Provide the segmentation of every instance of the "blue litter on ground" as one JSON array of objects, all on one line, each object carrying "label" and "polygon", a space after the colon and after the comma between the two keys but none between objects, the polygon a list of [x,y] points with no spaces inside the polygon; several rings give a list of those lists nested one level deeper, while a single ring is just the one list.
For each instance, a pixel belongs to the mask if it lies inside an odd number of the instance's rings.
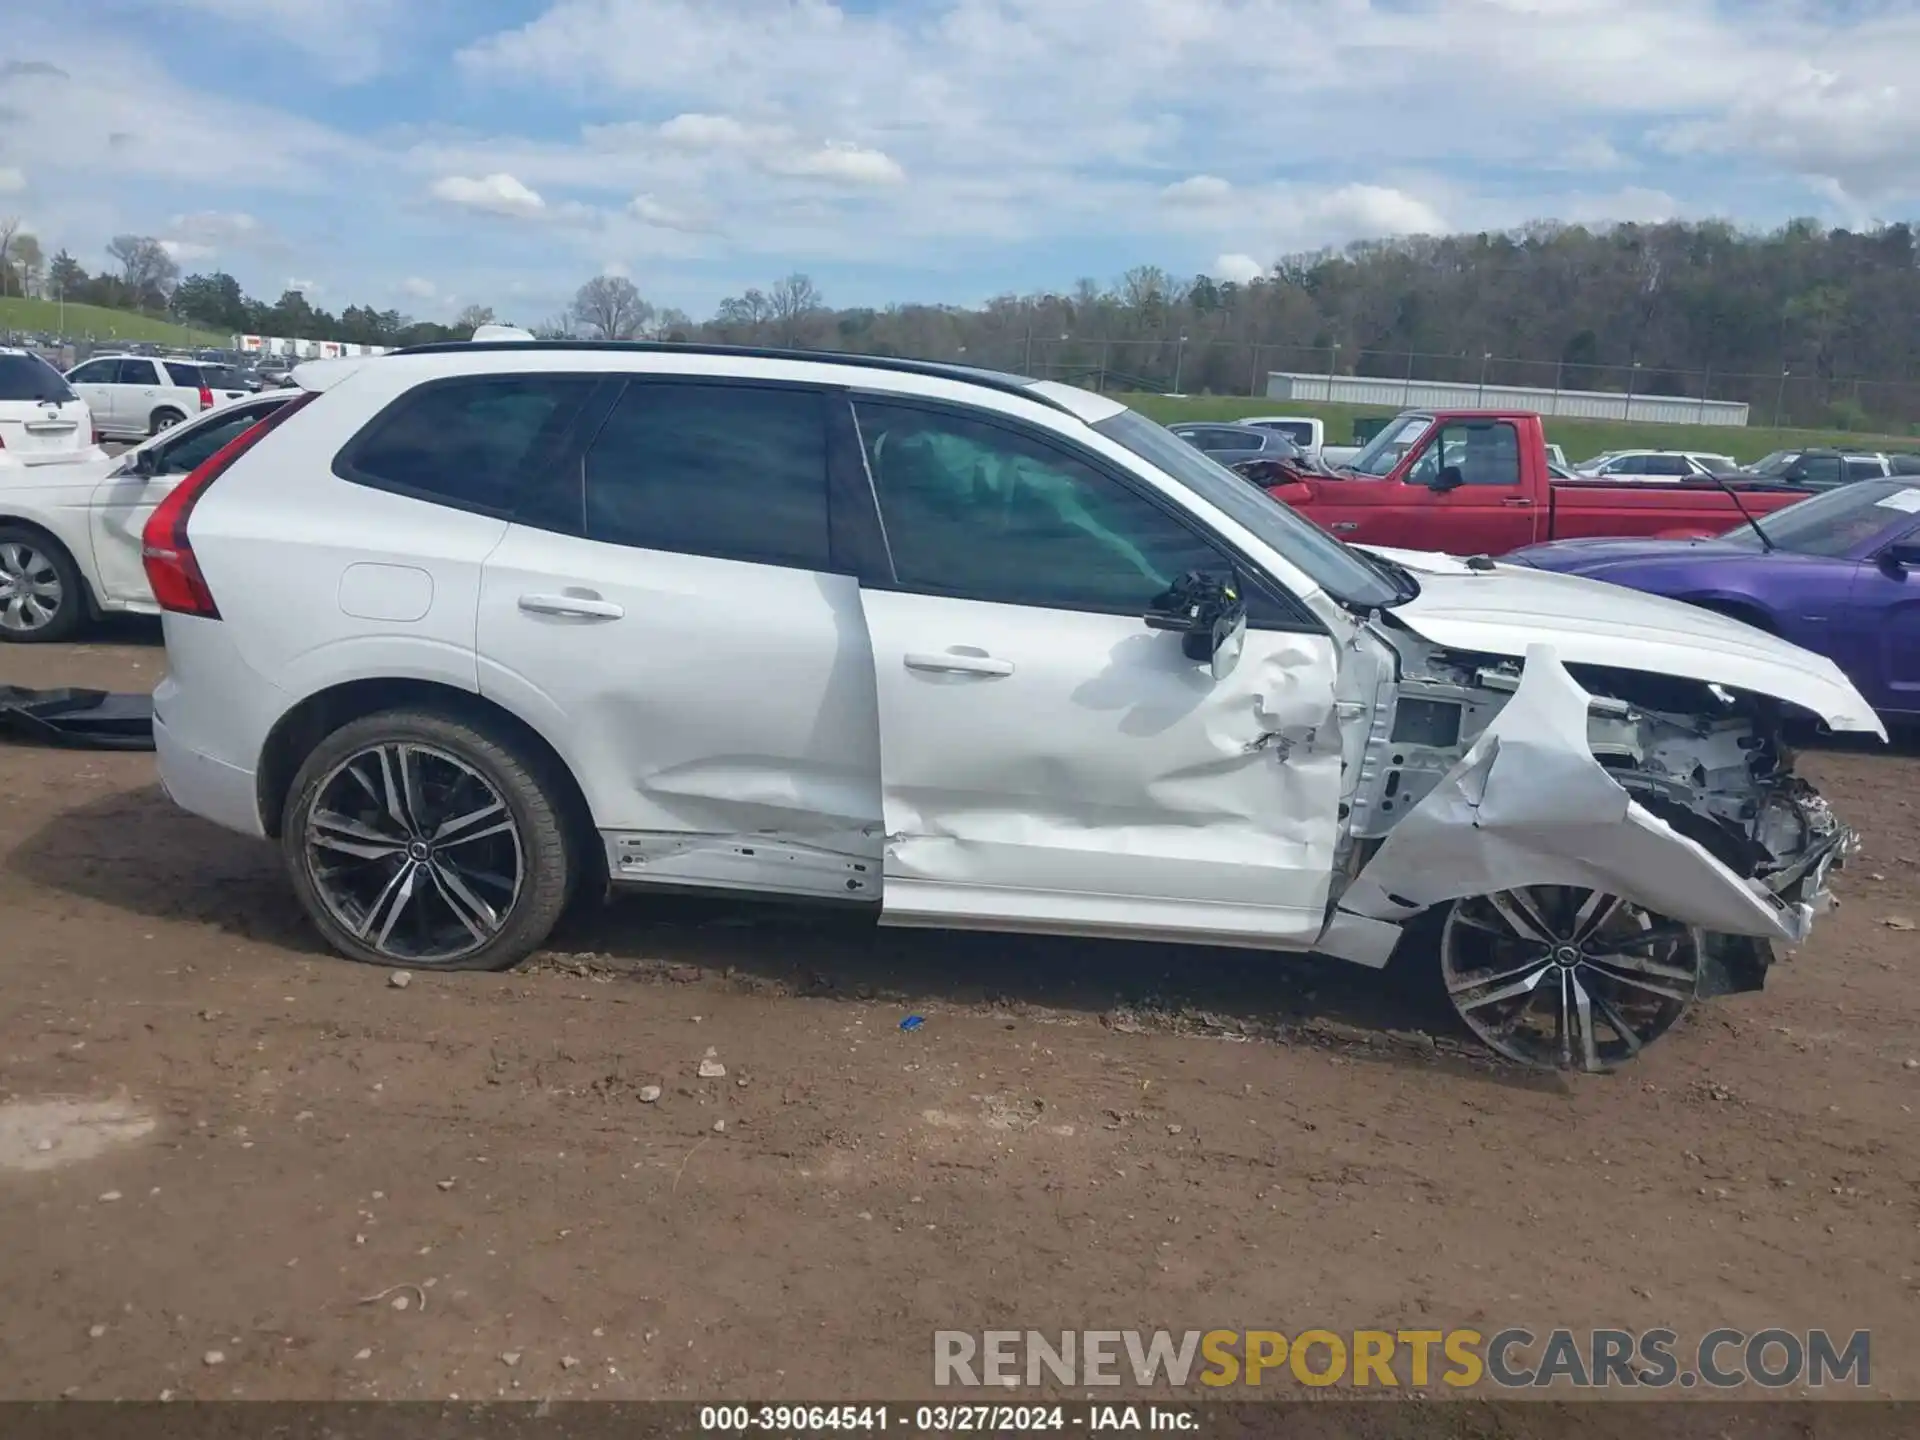
[{"label": "blue litter on ground", "polygon": [[924,1017],[917,1015],[909,1015],[900,1022],[899,1028],[904,1031],[912,1031],[921,1028],[925,1022]]}]

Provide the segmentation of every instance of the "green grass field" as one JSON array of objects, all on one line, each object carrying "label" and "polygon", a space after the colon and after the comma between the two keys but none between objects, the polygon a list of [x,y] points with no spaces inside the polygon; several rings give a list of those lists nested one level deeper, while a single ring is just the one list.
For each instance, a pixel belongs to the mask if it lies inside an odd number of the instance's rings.
[{"label": "green grass field", "polygon": [[0,332],[12,330],[109,340],[141,342],[186,348],[228,345],[231,337],[203,331],[138,314],[88,305],[66,304],[63,309],[57,302],[13,297],[0,297]]},{"label": "green grass field", "polygon": [[[1912,436],[1878,436],[1855,432],[1779,428],[1627,423],[1548,418],[1545,423],[1549,441],[1562,445],[1570,462],[1578,463],[1605,451],[1637,447],[1707,451],[1729,455],[1744,464],[1782,448],[1822,446],[1862,449],[1886,447],[1911,450],[1920,446]],[[1304,403],[1245,397],[1168,397],[1156,394],[1127,394],[1113,397],[1166,424],[1181,420],[1230,420],[1253,414],[1296,414],[1325,420],[1330,443],[1349,444],[1355,418],[1392,414],[1391,409]]]}]

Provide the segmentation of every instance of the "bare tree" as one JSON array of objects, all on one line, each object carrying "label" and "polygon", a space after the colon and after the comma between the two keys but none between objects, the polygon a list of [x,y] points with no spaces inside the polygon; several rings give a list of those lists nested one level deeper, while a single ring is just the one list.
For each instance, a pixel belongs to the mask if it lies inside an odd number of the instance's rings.
[{"label": "bare tree", "polygon": [[643,299],[631,281],[623,277],[600,275],[582,285],[576,293],[571,310],[572,318],[591,332],[594,338],[605,340],[630,340],[648,323],[654,312],[653,307]]},{"label": "bare tree", "polygon": [[495,323],[495,313],[491,307],[474,304],[466,307],[456,316],[453,325],[455,330],[470,334],[481,326]]},{"label": "bare tree", "polygon": [[108,256],[121,266],[123,282],[135,304],[164,306],[179,275],[177,264],[152,237],[124,234],[113,238],[107,249]]},{"label": "bare tree", "polygon": [[824,298],[809,276],[795,272],[776,283],[767,297],[769,307],[781,344],[795,346],[811,327],[811,323],[825,308]]},{"label": "bare tree", "polygon": [[19,278],[22,294],[31,297],[40,296],[45,269],[45,258],[37,238],[30,233],[21,232],[12,242],[13,267]]},{"label": "bare tree", "polygon": [[12,271],[11,253],[22,222],[16,217],[0,217],[0,295],[5,295]]}]

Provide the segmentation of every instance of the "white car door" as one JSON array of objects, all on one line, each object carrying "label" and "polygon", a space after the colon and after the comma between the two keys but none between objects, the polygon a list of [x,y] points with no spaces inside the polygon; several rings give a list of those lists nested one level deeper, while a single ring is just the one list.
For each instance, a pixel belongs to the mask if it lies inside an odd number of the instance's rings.
[{"label": "white car door", "polygon": [[581,785],[617,880],[874,900],[879,896],[879,762],[871,663],[857,579],[834,568],[829,546],[828,396],[813,388],[636,376],[623,383],[590,446],[561,465],[560,502],[543,515],[524,506],[483,569],[477,636],[481,690],[552,737]]},{"label": "white car door", "polygon": [[146,435],[151,428],[153,411],[163,403],[162,377],[154,360],[138,357],[127,357],[120,360],[112,397],[114,427],[119,433],[127,435]]},{"label": "white car door", "polygon": [[1340,734],[1335,719],[1336,646],[1320,624],[1278,591],[1247,587],[1250,621],[1239,660],[1222,679],[1183,652],[1182,636],[1147,628],[1142,617],[1156,597],[1186,572],[1231,575],[1234,561],[1169,501],[1038,434],[973,414],[863,398],[854,402],[895,575],[861,593],[875,663],[885,829],[884,922],[1304,947],[1320,934],[1326,915],[1341,790]]},{"label": "white car door", "polygon": [[88,407],[94,425],[104,431],[113,431],[112,401],[119,363],[117,359],[108,358],[88,361],[67,373],[66,380]]},{"label": "white car door", "polygon": [[154,510],[186,475],[265,415],[273,407],[257,404],[236,405],[232,410],[152,440],[128,454],[124,468],[100,482],[92,493],[88,521],[100,601],[109,608],[151,608],[154,602],[142,560],[144,526]]}]

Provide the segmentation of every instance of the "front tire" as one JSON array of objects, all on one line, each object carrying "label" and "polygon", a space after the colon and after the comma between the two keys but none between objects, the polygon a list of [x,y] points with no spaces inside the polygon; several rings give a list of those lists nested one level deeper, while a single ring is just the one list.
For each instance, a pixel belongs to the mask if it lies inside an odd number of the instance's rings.
[{"label": "front tire", "polygon": [[534,952],[551,932],[569,897],[578,859],[553,785],[515,744],[475,722],[425,710],[395,710],[357,719],[327,736],[307,758],[293,782],[283,815],[282,852],[296,893],[321,934],[342,956],[368,964],[449,970],[508,970]]},{"label": "front tire", "polygon": [[85,621],[87,602],[84,584],[74,560],[59,542],[36,530],[16,525],[0,525],[0,641],[15,643],[56,643],[72,637]]}]

